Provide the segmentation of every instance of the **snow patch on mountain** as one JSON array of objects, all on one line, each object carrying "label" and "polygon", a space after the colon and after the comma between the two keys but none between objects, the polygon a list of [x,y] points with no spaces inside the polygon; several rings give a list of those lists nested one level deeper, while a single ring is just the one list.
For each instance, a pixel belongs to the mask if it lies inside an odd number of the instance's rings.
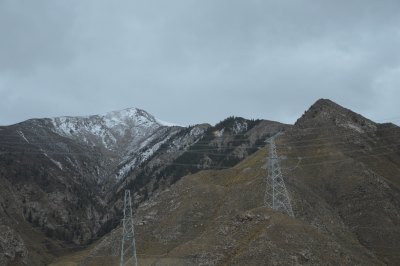
[{"label": "snow patch on mountain", "polygon": [[224,127],[223,129],[214,131],[214,136],[217,137],[222,137],[224,133],[225,129]]},{"label": "snow patch on mountain", "polygon": [[[137,167],[151,157],[159,150],[162,145],[182,129],[178,125],[160,120],[143,110],[135,108],[128,108],[120,111],[112,111],[102,115],[81,116],[77,117],[66,116],[47,119],[46,122],[54,133],[78,142],[83,145],[92,147],[100,152],[112,157],[108,163],[107,168],[117,179],[124,178]],[[204,130],[195,129],[189,134],[197,136]],[[68,160],[67,164],[77,167],[72,160]],[[50,158],[61,170],[62,165],[57,163],[54,159]]]},{"label": "snow patch on mountain", "polygon": [[190,132],[190,136],[198,137],[199,136],[205,132],[205,129],[204,129],[200,127],[194,127]]},{"label": "snow patch on mountain", "polygon": [[63,170],[62,164],[59,162],[50,157],[48,154],[41,149],[40,148],[41,153],[42,151],[44,155],[52,162],[61,170]]},{"label": "snow patch on mountain", "polygon": [[235,121],[235,123],[233,127],[233,132],[236,134],[243,133],[241,132],[247,131],[248,125],[246,122],[241,122]]},{"label": "snow patch on mountain", "polygon": [[18,134],[28,143],[30,143],[23,133],[22,131],[17,131]]},{"label": "snow patch on mountain", "polygon": [[105,147],[106,149],[116,151],[120,153],[121,149],[125,151],[132,149],[132,147],[137,146],[144,140],[149,137],[157,130],[161,127],[170,126],[174,124],[161,121],[143,110],[135,108],[128,108],[123,110],[110,112],[103,115],[98,115],[75,117],[59,117],[50,119],[50,123],[53,125],[55,133],[59,134],[66,137],[75,139],[85,144],[98,145]]},{"label": "snow patch on mountain", "polygon": [[155,134],[147,139],[138,147],[132,150],[126,155],[124,160],[119,164],[116,179],[121,179],[129,175],[137,167],[147,160],[153,160],[151,157],[159,152],[162,152],[158,154],[167,154],[168,158],[172,153],[176,156],[184,151],[194,143],[199,140],[209,126],[203,125],[198,125],[189,130],[177,128],[168,129],[162,128]]},{"label": "snow patch on mountain", "polygon": [[119,135],[123,135],[125,130],[130,127],[139,126],[143,128],[149,128],[154,126],[157,122],[153,116],[142,110],[134,108],[130,108],[119,111],[113,111],[103,115],[99,115],[76,117],[62,117],[52,118],[51,121],[58,133],[69,136],[84,132],[87,133],[91,133],[94,135],[109,135],[112,133],[119,133]]},{"label": "snow patch on mountain", "polygon": [[175,126],[180,127],[184,127],[184,126],[176,124],[177,123],[174,123],[163,121],[159,119],[156,118],[157,123],[163,126],[166,126],[170,127]]},{"label": "snow patch on mountain", "polygon": [[137,164],[137,158],[132,158],[134,159],[128,162],[125,162],[125,163],[118,171],[115,177],[116,177],[117,181],[118,180],[127,176],[128,173],[134,169]]},{"label": "snow patch on mountain", "polygon": [[155,140],[161,136],[155,135],[147,139],[143,142],[135,150],[130,152],[128,156],[126,156],[124,160],[120,165],[121,168],[118,171],[116,175],[116,179],[120,179],[125,177],[139,165],[144,162],[159,150],[162,144],[166,143],[170,139],[171,135],[167,137],[161,139],[161,141],[157,141]]}]

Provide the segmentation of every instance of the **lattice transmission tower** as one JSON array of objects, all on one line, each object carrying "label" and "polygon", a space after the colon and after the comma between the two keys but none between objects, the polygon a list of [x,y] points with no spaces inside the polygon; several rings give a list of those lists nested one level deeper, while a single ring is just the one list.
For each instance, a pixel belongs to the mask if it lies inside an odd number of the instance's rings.
[{"label": "lattice transmission tower", "polygon": [[278,133],[266,141],[270,144],[269,150],[268,163],[268,175],[266,185],[266,189],[264,199],[264,205],[275,210],[277,210],[287,214],[292,217],[294,216],[287,189],[286,188],[282,173],[279,162],[279,158],[277,154],[277,151],[275,143],[275,138],[283,133]]},{"label": "lattice transmission tower", "polygon": [[131,195],[129,190],[125,190],[124,203],[124,217],[122,221],[123,227],[120,255],[120,266],[131,265],[139,266],[138,265],[136,250],[135,238],[134,229],[134,225],[132,207]]}]

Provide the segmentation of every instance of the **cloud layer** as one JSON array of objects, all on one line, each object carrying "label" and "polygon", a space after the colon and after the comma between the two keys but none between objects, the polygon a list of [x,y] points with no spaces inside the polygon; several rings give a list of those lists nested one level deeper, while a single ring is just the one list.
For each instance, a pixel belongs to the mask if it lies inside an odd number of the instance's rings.
[{"label": "cloud layer", "polygon": [[86,0],[82,1],[42,0],[35,1],[3,0],[0,4],[0,124],[9,124],[33,117],[94,114],[130,107],[140,107],[162,119],[182,124],[206,122],[214,123],[230,115],[277,120],[292,123],[311,104],[319,98],[329,98],[372,119],[398,122],[400,118],[398,99],[400,88],[400,2],[396,0],[312,1],[221,0],[119,1]]}]

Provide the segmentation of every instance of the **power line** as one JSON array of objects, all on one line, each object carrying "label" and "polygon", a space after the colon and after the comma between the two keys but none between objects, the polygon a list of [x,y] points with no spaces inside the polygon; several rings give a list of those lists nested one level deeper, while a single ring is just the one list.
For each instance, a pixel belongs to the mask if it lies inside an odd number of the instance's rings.
[{"label": "power line", "polygon": [[[378,153],[372,154],[368,154],[360,156],[343,159],[340,159],[332,161],[327,161],[315,163],[303,163],[303,161],[298,165],[300,166],[315,165],[320,165],[328,163],[334,163],[346,161],[361,158],[373,157],[392,154],[397,154],[400,152],[398,151],[389,151],[387,152]],[[178,166],[182,166],[201,167],[201,164],[174,163],[170,163],[162,164],[165,166],[173,165]],[[234,167],[222,166],[207,166],[203,168],[201,168],[202,170],[213,169],[221,170],[224,169],[230,169]],[[312,159],[316,158],[329,157],[333,156],[332,154],[329,154],[325,155],[316,155],[312,156],[300,157],[303,159]],[[0,150],[0,155],[3,154],[13,153],[19,154],[23,153],[34,154],[40,154],[44,155],[43,153],[31,152],[32,153],[26,152],[1,152]],[[346,155],[349,153],[356,152],[365,151],[365,149],[355,149],[357,150],[353,150],[346,152],[342,154]],[[385,145],[380,147],[380,148],[387,147],[394,147],[394,145]],[[55,153],[58,154],[62,154],[66,155],[73,154],[75,153]],[[284,169],[292,169],[290,168],[281,168]],[[45,153],[49,155],[53,153]],[[294,158],[298,160],[298,157]],[[287,159],[291,159],[289,158],[284,158]]]},{"label": "power line", "polygon": [[[93,152],[60,152],[48,150],[41,150],[41,148],[31,149],[17,150],[22,148],[18,146],[3,146],[4,147],[11,148],[14,150],[10,151],[6,150],[0,151],[0,153],[6,154],[9,153],[14,154],[12,153],[20,154],[18,153],[35,154],[45,154],[43,153],[50,154],[66,155],[81,154],[93,154]],[[259,148],[264,148],[266,145],[246,145],[245,147],[228,145],[222,145],[212,149],[209,145],[204,147],[210,147],[207,149],[190,149],[184,150],[185,149],[173,151],[178,153],[178,151],[186,153],[199,153],[217,151],[221,152],[223,150],[246,149],[244,150]],[[320,143],[305,145],[296,146],[297,149],[301,148],[312,147],[320,147],[332,145],[344,144],[348,144],[348,141],[344,141],[330,142],[325,141],[324,143]],[[276,146],[279,146],[306,142],[306,141],[297,141],[285,142]],[[385,145],[378,145],[373,148],[396,146],[400,145],[400,144],[389,144]],[[156,151],[161,151],[165,150],[168,151],[172,149],[167,148],[161,148]],[[312,139],[307,142],[318,141],[320,139]],[[210,155],[218,155],[217,153],[210,153]],[[103,153],[97,152],[98,155]],[[330,137],[329,139],[335,139]],[[146,150],[142,151],[145,152]],[[220,154],[221,155],[225,154]]]},{"label": "power line", "polygon": [[[355,134],[347,132],[350,130],[343,130],[343,134],[339,131],[340,132],[335,132],[338,133],[333,136],[324,137],[320,138],[313,138],[309,140],[304,140],[288,142],[289,143],[295,143],[311,141],[326,139],[334,139],[340,137],[348,136],[352,136]],[[4,139],[0,139],[0,143],[17,144],[68,144],[68,143],[57,141],[51,142],[53,141],[39,142],[13,141],[9,141]],[[291,136],[295,135],[299,135],[303,137],[307,135],[319,134],[321,132],[301,133],[297,133],[298,129],[294,129],[285,132],[286,135]],[[210,143],[201,139],[192,143],[190,144],[192,145],[208,147],[209,147],[211,143]],[[399,128],[399,132],[395,132],[384,137],[380,137],[378,138],[382,139],[386,138],[392,135],[398,135],[400,134],[400,130]],[[247,133],[245,134],[237,134],[230,136],[225,136],[230,139],[233,137],[241,135],[249,136]],[[225,137],[216,137],[216,138],[211,139],[213,140],[218,139],[225,138]],[[239,142],[245,140],[233,140]],[[207,145],[201,145],[201,143],[205,143]],[[391,129],[386,129],[391,131],[393,130]],[[93,148],[93,146],[87,145],[89,146]],[[371,136],[366,136],[369,137]]]}]

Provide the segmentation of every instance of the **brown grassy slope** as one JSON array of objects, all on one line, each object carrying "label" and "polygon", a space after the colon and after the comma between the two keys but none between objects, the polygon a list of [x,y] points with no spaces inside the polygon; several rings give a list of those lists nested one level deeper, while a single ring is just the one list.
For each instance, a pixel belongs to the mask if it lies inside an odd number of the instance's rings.
[{"label": "brown grassy slope", "polygon": [[[262,206],[265,185],[264,181],[265,170],[261,168],[265,165],[266,150],[263,149],[233,168],[220,171],[204,171],[183,178],[168,190],[164,191],[141,206],[136,215],[136,233],[139,261],[140,265],[320,265],[381,265],[382,263],[358,241],[357,236],[352,233],[332,206],[318,194],[314,192],[314,188],[306,183],[293,182],[295,174],[287,183],[292,196],[296,218],[292,218]],[[109,235],[87,253],[91,253],[91,257],[81,256],[80,261],[85,259],[85,265],[109,265],[118,265],[118,259],[111,257],[111,248],[120,234],[120,228]],[[72,257],[63,257],[62,261],[72,261]]]},{"label": "brown grassy slope", "polygon": [[[289,168],[297,163],[300,156],[301,161],[296,169],[288,171],[287,178],[288,185],[298,204],[294,205],[298,217],[306,220],[338,235],[334,227],[341,224],[350,230],[359,242],[374,253],[381,260],[390,265],[397,265],[400,259],[400,148],[398,136],[400,132],[398,127],[389,127],[378,125],[376,129],[369,131],[359,132],[346,128],[340,128],[326,125],[310,130],[294,129],[278,141],[281,154],[289,158],[283,161],[283,167]],[[329,206],[322,208],[309,208],[305,207],[315,202],[311,198],[321,198],[320,202]],[[336,215],[319,215],[321,210],[333,209]]]}]

